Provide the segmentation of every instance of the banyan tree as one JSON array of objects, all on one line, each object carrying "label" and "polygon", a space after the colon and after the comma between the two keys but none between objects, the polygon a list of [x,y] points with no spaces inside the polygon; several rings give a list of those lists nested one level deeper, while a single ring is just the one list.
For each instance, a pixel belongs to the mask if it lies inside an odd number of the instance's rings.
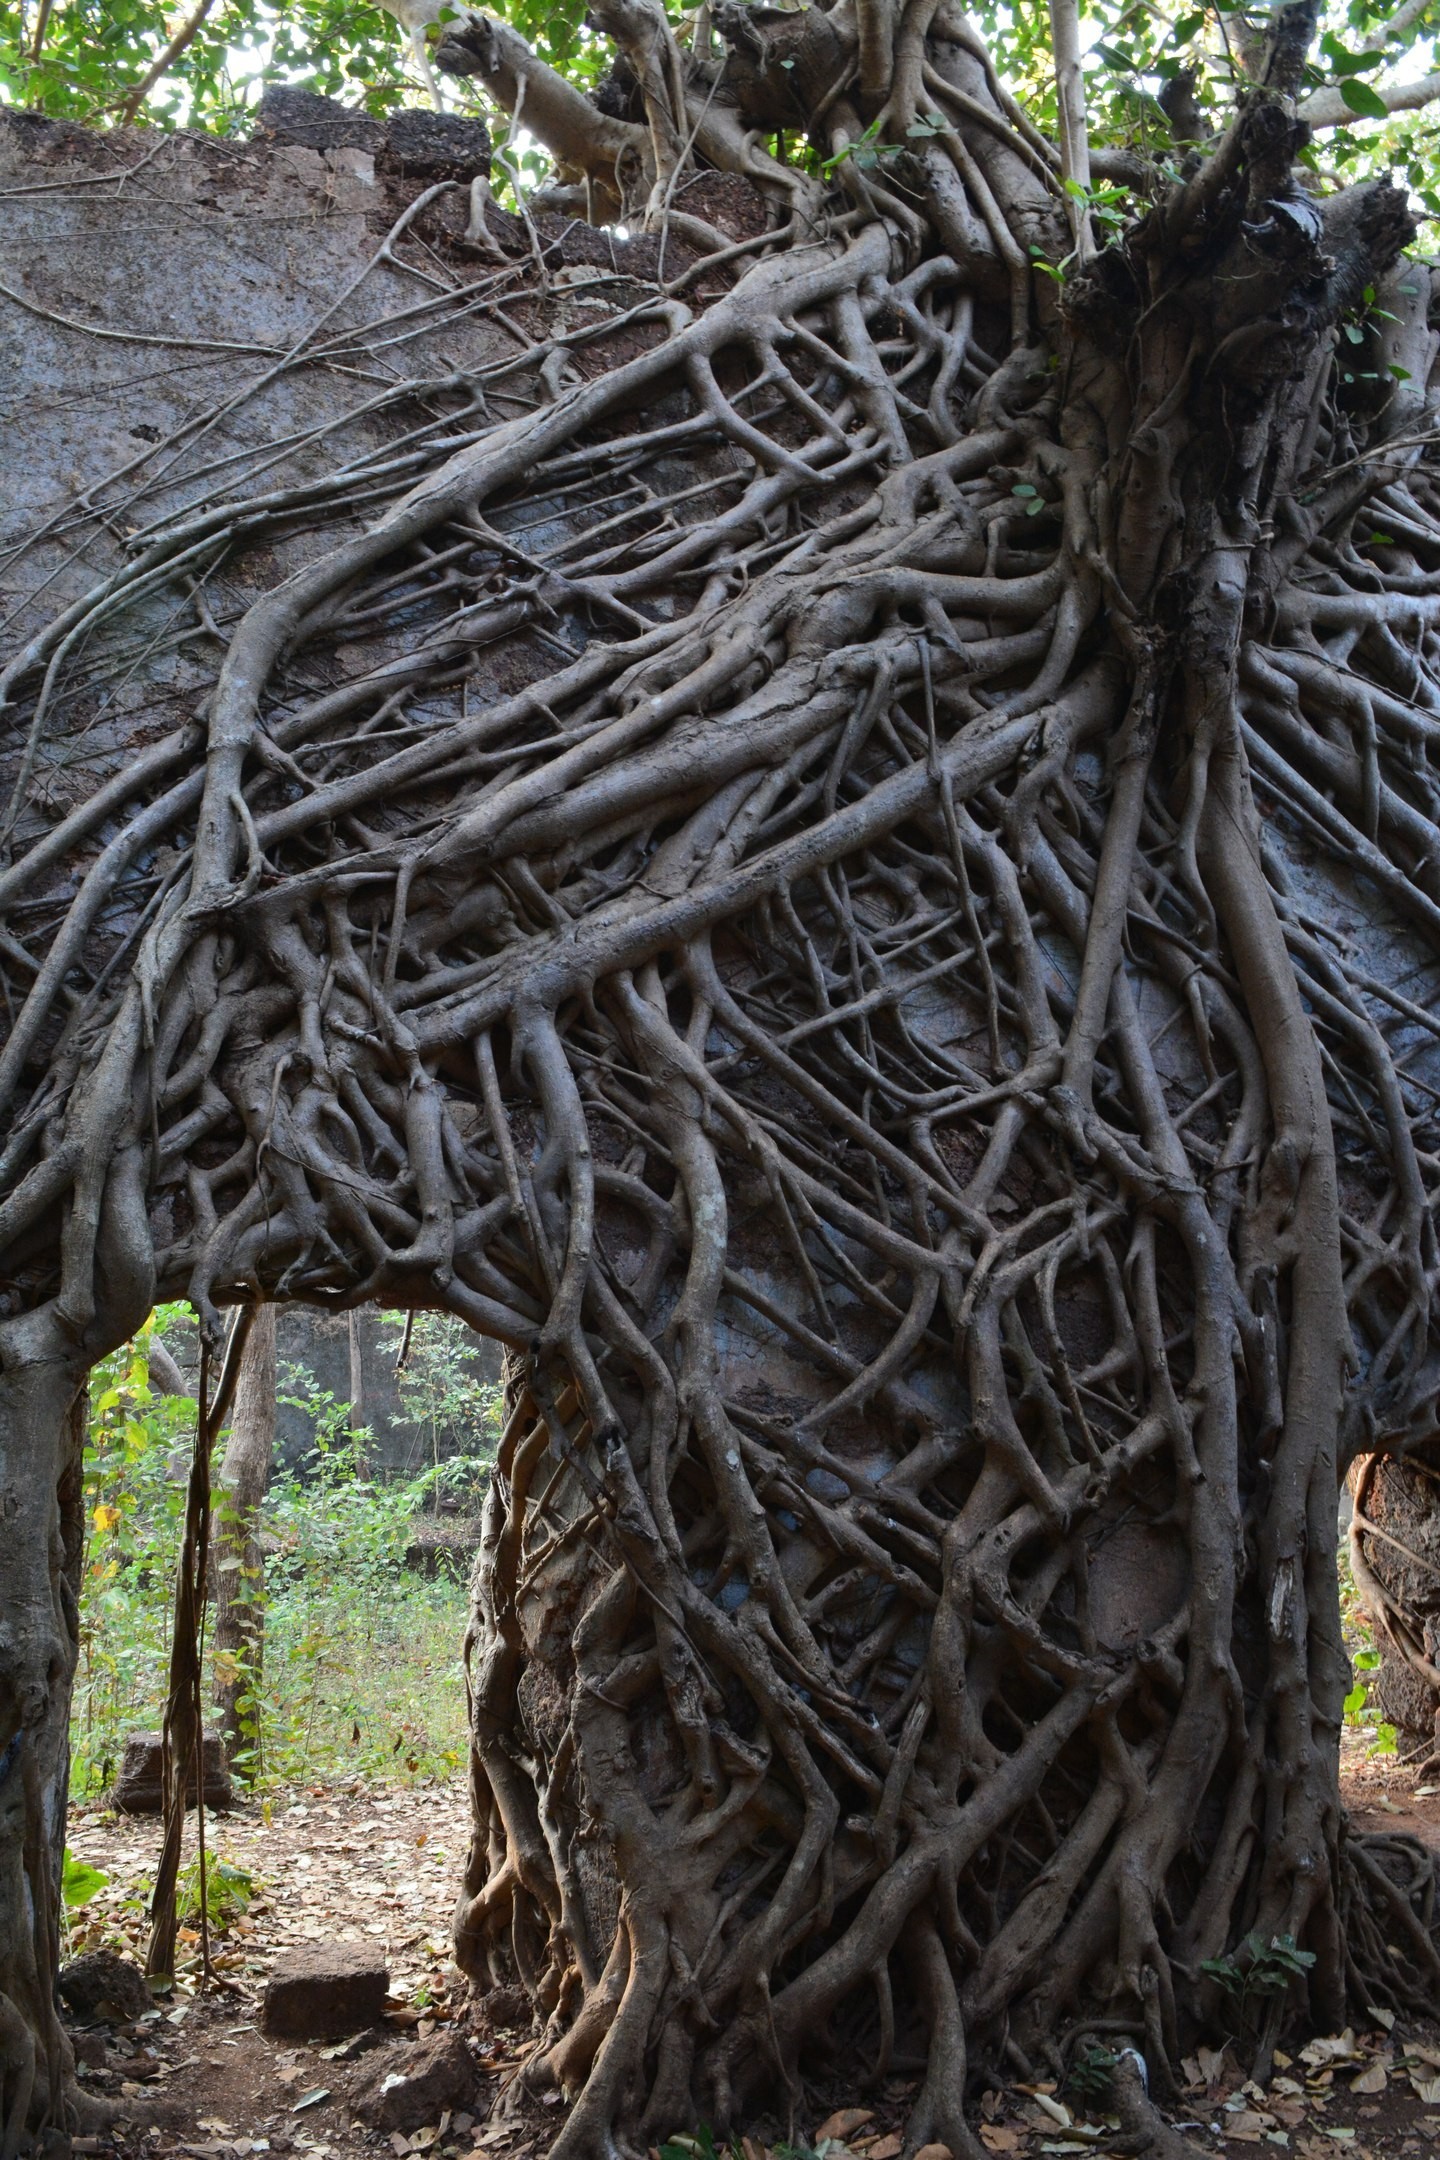
[{"label": "banyan tree", "polygon": [[[341,385],[391,427],[384,458],[317,430],[308,475],[283,484],[193,447],[189,507],[146,515],[150,468],[83,474],[64,529],[113,553],[63,609],[36,590],[4,656],[0,1225],[0,2035],[5,2159],[68,2106],[69,2059],[50,2006],[77,1555],[76,1426],[88,1368],[163,1298],[188,1298],[218,1356],[228,1314],[272,1300],[442,1308],[509,1347],[509,1389],[467,1636],[475,1825],[454,1940],[475,1987],[523,1987],[535,2014],[527,2088],[559,2091],[557,2156],[632,2154],[677,2128],[803,2113],[807,2078],[917,2075],[906,2140],[975,2154],[965,2097],[979,2077],[1060,2076],[1080,2047],[1142,2058],[1156,2100],[1223,2006],[1205,1963],[1294,1945],[1284,2021],[1314,2029],[1435,2001],[1434,1867],[1419,1845],[1347,1831],[1336,1770],[1347,1669],[1335,1579],[1338,1482],[1356,1455],[1420,1455],[1436,1440],[1440,1046],[1440,516],[1434,275],[1406,188],[1339,155],[1337,125],[1437,93],[1322,81],[1310,1],[1177,27],[1195,58],[1100,111],[1073,0],[1053,0],[1050,87],[950,0],[711,7],[677,27],[653,0],[596,0],[611,72],[586,93],[499,20],[462,18],[435,54],[553,157],[550,182],[438,183],[384,245],[445,269],[370,337],[389,370]],[[209,672],[181,715],[73,800],[34,802],[107,672],[135,671],[157,593],[183,617]],[[493,365],[406,373],[411,317],[507,323]],[[1159,2123],[1130,2071],[1119,2077],[1139,2146]]]}]

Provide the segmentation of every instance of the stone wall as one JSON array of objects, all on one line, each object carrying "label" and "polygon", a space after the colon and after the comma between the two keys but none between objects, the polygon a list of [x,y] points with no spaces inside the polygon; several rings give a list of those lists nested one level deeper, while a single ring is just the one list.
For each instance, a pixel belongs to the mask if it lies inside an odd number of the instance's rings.
[{"label": "stone wall", "polygon": [[[414,109],[383,125],[301,93],[269,94],[253,142],[133,129],[101,134],[0,107],[0,615],[6,661],[56,608],[93,591],[162,524],[203,515],[218,497],[253,497],[316,482],[338,462],[393,459],[399,438],[436,416],[421,400],[387,401],[388,386],[414,374],[442,383],[513,348],[513,340],[472,297],[488,260],[463,246],[471,174],[485,169],[489,145],[479,125]],[[215,636],[252,598],[253,557],[242,574],[222,567],[196,585],[182,566],[157,581],[140,639],[130,614],[126,663],[119,671],[102,604],[82,633],[95,657],[95,690],[52,712],[29,770],[13,740],[0,760],[0,817],[9,849],[27,848],[184,720],[202,716]],[[379,1462],[398,1472],[424,1468],[430,1445],[405,1419],[379,1314],[335,1315],[290,1306],[280,1317],[280,1354],[344,1404],[359,1390]],[[75,865],[42,872],[11,922],[23,946],[27,914],[38,938],[75,889]],[[301,512],[274,551],[282,567],[295,567],[338,536]],[[314,1442],[313,1422],[282,1405],[280,1455],[297,1464]],[[123,895],[96,923],[96,950],[121,952],[133,927]],[[439,188],[394,249],[386,241],[411,204]],[[477,1367],[498,1379],[499,1350],[476,1339]],[[470,1435],[447,1432],[442,1453],[469,1447]],[[184,1329],[170,1345],[194,1372]],[[92,836],[97,854],[110,828],[101,815]]]}]

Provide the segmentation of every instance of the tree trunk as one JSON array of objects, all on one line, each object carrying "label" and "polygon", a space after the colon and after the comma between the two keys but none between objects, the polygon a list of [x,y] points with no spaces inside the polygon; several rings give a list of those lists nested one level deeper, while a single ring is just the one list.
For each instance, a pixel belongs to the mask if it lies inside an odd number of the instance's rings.
[{"label": "tree trunk", "polygon": [[28,2136],[47,2123],[65,2128],[65,2095],[74,2073],[69,2044],[55,2013],[53,1988],[58,1956],[59,1881],[65,1841],[71,1688],[78,1650],[78,1588],[83,1547],[82,1464],[85,1433],[84,1365],[56,1355],[32,1362],[23,1356],[38,1330],[30,1323],[3,1329],[6,1370],[0,1377],[0,1518],[3,1522],[5,1563],[0,1575],[0,2160],[13,2160]]},{"label": "tree trunk", "polygon": [[348,1426],[353,1435],[363,1432],[368,1427],[369,1413],[365,1396],[363,1348],[357,1314],[353,1312],[348,1316],[347,1327],[350,1396]]},{"label": "tree trunk", "polygon": [[225,1450],[217,1481],[212,1532],[214,1557],[213,1648],[214,1696],[226,1755],[242,1776],[253,1779],[259,1732],[258,1705],[263,1666],[265,1594],[263,1549],[259,1537],[259,1514],[271,1475],[276,1429],[276,1305],[264,1303],[256,1311],[243,1354]]},{"label": "tree trunk", "polygon": [[185,1396],[189,1390],[185,1377],[173,1356],[157,1336],[152,1336],[149,1346],[148,1357],[149,1383],[156,1392],[164,1396]]},{"label": "tree trunk", "polygon": [[[1140,2050],[1156,2095],[1227,2009],[1207,1966],[1291,1959],[1263,2031],[1430,2006],[1440,1979],[1432,1856],[1348,1835],[1338,1801],[1338,1732],[1347,1685],[1334,1557],[1337,1478],[1351,1457],[1429,1434],[1439,1379],[1437,1087],[1440,543],[1434,279],[1404,256],[1414,222],[1387,182],[1316,195],[1296,106],[1315,10],[1289,6],[1215,142],[1160,158],[1087,148],[1074,9],[1054,0],[1065,129],[1055,149],[1005,89],[974,27],[953,5],[715,12],[724,60],[686,54],[653,0],[598,0],[624,62],[599,109],[499,24],[469,21],[441,48],[552,149],[563,198],[630,223],[561,261],[571,224],[435,202],[423,239],[459,266],[444,305],[525,307],[535,340],[491,369],[424,379],[391,457],[337,468],[319,548],[314,471],[228,506],[204,490],[94,597],[107,618],[143,601],[173,545],[235,587],[199,743],[185,735],[93,863],[85,804],[36,845],[73,870],[0,1063],[20,1108],[0,1254],[77,1326],[96,1297],[93,1167],[144,1103],[149,1184],[129,1234],[216,1333],[220,1305],[256,1295],[448,1308],[513,1351],[467,1639],[476,1820],[455,1942],[477,1985],[523,1987],[538,2017],[524,2082],[567,2098],[556,2156],[610,2160],[687,2125],[799,2110],[808,2078],[923,2068],[906,2136],[978,2160],[966,2088],[982,2076],[1064,2077],[1077,2049]],[[12,675],[37,742],[68,665],[73,612],[34,634]],[[140,895],[124,944],[65,1001],[94,912]],[[1146,2094],[1131,2063],[1116,2068],[1127,2140],[1147,2135]],[[808,155],[782,166],[761,145],[800,112]],[[739,196],[756,212],[731,246],[711,225]],[[1136,191],[1108,227],[1107,169]]]}]

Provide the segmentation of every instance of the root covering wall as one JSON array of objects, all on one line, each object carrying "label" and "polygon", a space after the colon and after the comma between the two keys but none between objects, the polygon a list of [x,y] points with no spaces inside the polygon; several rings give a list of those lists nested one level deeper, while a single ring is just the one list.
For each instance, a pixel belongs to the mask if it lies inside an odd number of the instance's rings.
[{"label": "root covering wall", "polygon": [[[0,1048],[0,1362],[49,1422],[6,1439],[33,1506],[63,1528],[64,1410],[88,1360],[162,1295],[189,1297],[212,1341],[235,1305],[443,1306],[512,1352],[468,1638],[475,1832],[456,1918],[457,1954],[480,1986],[523,1987],[536,2012],[528,2086],[558,2089],[556,2160],[614,2160],[685,2124],[786,2110],[813,2064],[924,2062],[907,2138],[978,2160],[966,2088],[1005,2071],[1060,2078],[1076,2048],[1138,2049],[1160,2098],[1184,2049],[1225,2014],[1205,1965],[1290,1937],[1293,1980],[1269,2027],[1433,2002],[1440,1971],[1431,1855],[1347,1831],[1336,1776],[1346,1669],[1333,1560],[1338,1476],[1355,1453],[1424,1447],[1435,1435],[1440,939],[1431,745],[1440,697],[1437,285],[1391,182],[1315,195],[1296,100],[1314,12],[1294,6],[1206,156],[1103,155],[1132,193],[1116,233],[1091,220],[1073,68],[1058,148],[1016,107],[958,9],[817,8],[690,53],[651,0],[601,0],[594,18],[626,59],[600,110],[492,22],[463,25],[436,61],[478,79],[555,153],[557,184],[508,219],[462,174],[406,200],[394,138],[322,153],[171,144],[38,144],[18,200],[82,253],[119,236],[146,188],[198,259],[195,313],[148,258],[95,305],[143,349],[101,338],[69,288],[25,301],[70,398],[94,352],[162,398],[133,471],[117,442],[33,491],[3,566],[19,609],[0,682],[11,821],[0,881],[7,1034]],[[0,1663],[0,1746],[21,1735],[0,1985],[36,2056],[21,2116],[65,2105],[44,2007],[48,1862],[69,1656],[60,1530],[26,1575]],[[814,85],[811,166],[762,147],[799,82]],[[1163,2134],[1127,2055],[1115,2091],[1137,2151]]]}]

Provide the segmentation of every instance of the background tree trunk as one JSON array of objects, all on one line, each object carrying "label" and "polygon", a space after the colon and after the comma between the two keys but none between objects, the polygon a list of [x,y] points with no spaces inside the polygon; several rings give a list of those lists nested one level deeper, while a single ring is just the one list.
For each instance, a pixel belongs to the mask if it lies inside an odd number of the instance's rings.
[{"label": "background tree trunk", "polygon": [[369,1408],[365,1399],[364,1362],[358,1315],[352,1311],[347,1317],[347,1338],[349,1358],[349,1410],[348,1423],[351,1433],[357,1435],[367,1429],[369,1421]]},{"label": "background tree trunk", "polygon": [[259,1514],[272,1470],[276,1423],[276,1305],[267,1302],[256,1310],[244,1351],[226,1445],[216,1484],[212,1533],[214,1598],[212,1639],[215,1681],[214,1697],[227,1756],[243,1777],[254,1773],[243,1758],[256,1744],[259,1727],[255,1703],[262,1683],[265,1603],[264,1558],[258,1530]]}]

